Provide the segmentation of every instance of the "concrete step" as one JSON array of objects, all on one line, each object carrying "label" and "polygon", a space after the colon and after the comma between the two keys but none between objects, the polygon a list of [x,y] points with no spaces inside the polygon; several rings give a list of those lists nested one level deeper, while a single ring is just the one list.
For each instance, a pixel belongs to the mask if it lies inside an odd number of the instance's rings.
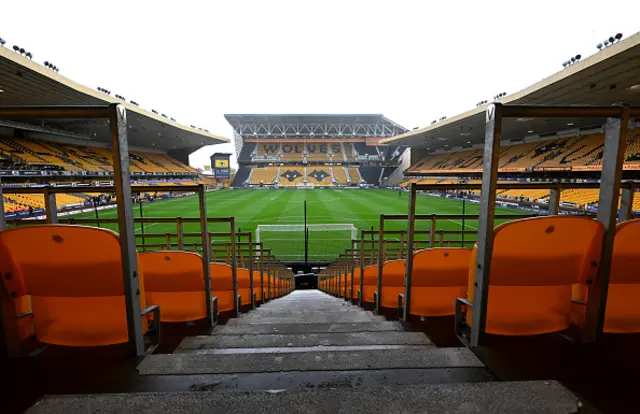
[{"label": "concrete step", "polygon": [[73,412],[119,413],[123,412],[152,413],[160,412],[191,413],[211,412],[218,413],[284,413],[303,412],[326,413],[348,413],[374,411],[383,413],[434,412],[443,413],[474,412],[529,413],[579,413],[581,402],[569,391],[555,381],[532,381],[528,382],[503,382],[388,386],[363,388],[331,387],[320,389],[270,390],[264,391],[188,392],[71,395],[67,396],[48,396],[38,402],[26,412],[31,413],[66,414]]},{"label": "concrete step", "polygon": [[384,321],[382,322],[356,323],[321,323],[311,324],[303,323],[257,324],[246,324],[242,325],[234,324],[229,324],[216,326],[213,331],[212,335],[231,335],[258,334],[300,334],[342,332],[344,333],[363,332],[405,331],[400,323],[396,321]]},{"label": "concrete step", "polygon": [[260,348],[289,347],[332,346],[388,345],[432,345],[427,336],[420,332],[404,332],[385,331],[381,332],[329,333],[294,334],[258,334],[236,335],[222,335],[187,337],[180,344],[176,352],[217,348]]},{"label": "concrete step", "polygon": [[483,367],[482,362],[467,348],[440,348],[420,346],[396,349],[380,349],[356,351],[320,351],[285,353],[264,353],[208,355],[186,354],[160,354],[147,356],[137,368],[140,375],[178,375],[265,372],[294,371],[334,371],[380,369],[423,368],[470,368]]},{"label": "concrete step", "polygon": [[261,325],[266,324],[316,324],[339,323],[360,323],[383,322],[387,320],[383,316],[377,315],[371,315],[363,313],[346,314],[342,313],[326,314],[322,313],[314,314],[301,314],[285,316],[279,316],[267,317],[253,316],[241,318],[236,318],[228,320],[226,325],[232,325],[255,324]]}]

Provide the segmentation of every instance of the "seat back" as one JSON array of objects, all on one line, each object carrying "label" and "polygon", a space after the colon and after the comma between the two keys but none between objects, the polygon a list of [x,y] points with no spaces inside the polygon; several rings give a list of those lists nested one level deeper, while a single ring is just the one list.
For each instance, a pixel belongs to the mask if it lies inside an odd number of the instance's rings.
[{"label": "seat back", "polygon": [[145,279],[146,299],[148,304],[159,305],[161,309],[161,322],[186,322],[207,318],[207,307],[204,282],[203,259],[198,253],[179,251],[156,251],[139,254],[141,268],[144,272]]},{"label": "seat back", "polygon": [[260,271],[254,270],[253,273],[254,287],[256,294],[256,300],[258,301],[262,301],[263,299],[263,288],[260,275]]},{"label": "seat back", "polygon": [[472,249],[458,248],[431,248],[414,252],[411,287],[411,300],[409,314],[424,316],[446,316],[455,314],[455,299],[459,297],[466,297],[470,262]]},{"label": "seat back", "polygon": [[[30,296],[34,332],[37,340],[43,343],[68,346],[99,346],[126,343],[128,339],[120,245],[118,235],[113,231],[90,227],[63,225],[43,225],[23,227],[0,232],[0,267],[3,275],[12,274],[11,278],[4,278],[5,287],[16,298]],[[138,269],[141,309],[146,308],[142,270]]]},{"label": "seat back", "polygon": [[374,293],[377,288],[378,265],[369,265],[364,268],[363,283],[362,302],[374,303]]},{"label": "seat back", "polygon": [[[502,224],[495,228],[488,300],[486,332],[503,335],[530,335],[554,332],[568,328],[571,317],[572,285],[596,278],[601,249],[604,228],[600,222],[591,218],[571,216],[552,216],[523,219]],[[473,301],[477,245],[472,253],[468,284],[468,297]]]},{"label": "seat back", "polygon": [[617,225],[614,246],[604,325],[604,331],[612,333],[636,333],[640,331],[640,220],[628,220]]},{"label": "seat back", "polygon": [[382,277],[381,307],[395,309],[398,307],[398,294],[404,294],[404,287],[406,267],[406,263],[405,259],[398,259],[388,261],[383,264]]},{"label": "seat back", "polygon": [[231,311],[235,309],[234,303],[236,302],[233,293],[233,286],[232,269],[230,265],[225,263],[219,263],[215,262],[210,264],[210,273],[212,281],[212,294],[214,297],[218,297],[218,306],[219,312]]},{"label": "seat back", "polygon": [[244,268],[237,268],[237,273],[238,293],[241,297],[242,304],[251,304],[251,294],[250,283],[251,275],[248,269]]}]

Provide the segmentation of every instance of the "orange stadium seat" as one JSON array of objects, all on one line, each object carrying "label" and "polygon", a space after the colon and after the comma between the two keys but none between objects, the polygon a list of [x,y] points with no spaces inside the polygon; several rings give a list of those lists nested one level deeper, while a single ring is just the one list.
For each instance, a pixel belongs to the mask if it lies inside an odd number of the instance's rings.
[{"label": "orange stadium seat", "polygon": [[210,263],[210,271],[212,282],[212,295],[218,297],[218,304],[219,312],[234,311],[234,307],[233,282],[231,266],[225,263]]},{"label": "orange stadium seat", "polygon": [[[637,298],[640,293],[640,275],[638,271],[640,264],[640,246],[638,242],[640,235],[640,220],[628,220],[617,225],[613,253],[605,315],[604,332],[617,334],[636,333],[640,332],[640,303]],[[582,303],[574,307],[574,322],[581,326],[584,321],[585,309],[589,291],[589,284],[584,283],[574,286],[573,297]]]},{"label": "orange stadium seat", "polygon": [[[554,216],[523,219],[502,224],[495,228],[487,308],[486,333],[501,335],[531,335],[556,332],[568,329],[571,320],[572,286],[595,278],[604,230],[602,224],[594,219],[572,216]],[[468,299],[473,300],[475,279],[477,246],[473,250],[469,268],[468,287]],[[466,318],[471,323],[471,311]]]},{"label": "orange stadium seat", "polygon": [[469,274],[469,269],[472,250],[461,248],[429,248],[414,253],[411,288],[411,298],[409,314],[423,316],[446,316],[455,314],[455,300],[459,297],[466,297]]},{"label": "orange stadium seat", "polygon": [[162,311],[161,316],[161,322],[188,322],[207,318],[207,308],[202,257],[198,253],[179,251],[163,251],[140,253],[140,267],[144,274],[147,303],[161,306]]},{"label": "orange stadium seat", "polygon": [[[256,294],[256,301],[258,302],[262,302],[263,300],[264,289],[260,274],[260,271],[254,270],[253,273],[254,286],[254,290]],[[262,276],[266,278],[266,275]]]},{"label": "orange stadium seat", "polygon": [[394,309],[398,308],[398,294],[404,294],[406,263],[404,259],[389,260],[383,264],[382,275],[382,289],[380,306],[384,308]]},{"label": "orange stadium seat", "polygon": [[241,302],[244,304],[252,304],[252,297],[250,285],[251,275],[248,269],[239,267],[237,269],[237,278],[238,294],[241,298]]},{"label": "orange stadium seat", "polygon": [[363,284],[362,301],[369,303],[374,303],[374,294],[377,288],[378,265],[371,265],[364,268],[364,275]]},{"label": "orange stadium seat", "polygon": [[[128,341],[127,321],[125,308],[120,245],[118,235],[110,230],[89,227],[60,225],[38,225],[8,230],[0,233],[0,263],[3,275],[12,274],[13,278],[3,278],[6,289],[13,297],[22,298],[29,295],[35,336],[40,343],[68,346],[99,346],[120,344]],[[144,315],[153,310],[157,311],[158,307],[146,308],[143,272],[139,269],[140,304]],[[147,331],[148,317],[143,315],[143,330]]]},{"label": "orange stadium seat", "polygon": [[612,333],[636,333],[640,332],[640,282],[640,224],[640,220],[628,220],[617,225],[614,246],[604,326],[604,331]]}]

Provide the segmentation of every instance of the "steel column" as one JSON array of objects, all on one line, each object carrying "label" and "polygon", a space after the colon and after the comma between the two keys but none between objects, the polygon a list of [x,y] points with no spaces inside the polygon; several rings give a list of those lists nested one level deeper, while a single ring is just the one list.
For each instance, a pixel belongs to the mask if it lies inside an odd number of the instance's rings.
[{"label": "steel column", "polygon": [[626,105],[620,105],[619,110],[619,118],[611,117],[606,120],[605,127],[604,147],[597,219],[605,226],[605,234],[603,242],[598,274],[590,290],[587,306],[583,336],[584,342],[596,342],[602,335],[606,308],[616,226],[617,212],[625,150],[629,128],[630,108]]},{"label": "steel column", "polygon": [[632,183],[630,188],[626,188],[622,190],[621,200],[620,204],[619,215],[619,220],[620,222],[628,220],[633,217],[633,204],[635,193],[636,188],[634,183]]},{"label": "steel column", "polygon": [[[403,312],[403,316],[402,318],[403,322],[407,322],[410,309],[411,297],[412,276],[413,264],[413,245],[415,234],[415,220],[416,198],[417,194],[416,192],[415,183],[411,183],[410,190],[407,229],[407,246],[408,244],[406,260],[404,301]],[[432,227],[434,227],[433,223],[435,221],[432,217]]]},{"label": "steel column", "polygon": [[176,229],[177,233],[178,245],[178,249],[180,250],[184,250],[183,229],[182,217],[178,216],[176,220],[176,224],[177,228]]},{"label": "steel column", "polygon": [[364,253],[365,249],[364,244],[365,238],[364,233],[365,232],[361,231],[360,250],[360,278],[359,289],[360,293],[359,298],[359,306],[362,307],[363,301],[364,276]]},{"label": "steel column", "polygon": [[548,211],[547,215],[551,216],[554,215],[558,215],[559,211],[560,199],[561,191],[558,185],[557,187],[552,187],[550,191],[550,195],[548,207]]},{"label": "steel column", "polygon": [[470,346],[475,347],[480,345],[484,339],[486,320],[488,290],[489,288],[490,268],[493,244],[496,185],[498,174],[503,106],[499,103],[495,103],[488,106],[486,112],[485,142],[482,183],[478,232],[477,242],[478,241],[474,287],[474,292],[472,313],[473,321],[469,340]]},{"label": "steel column", "polygon": [[48,187],[45,187],[43,191],[44,194],[45,210],[47,224],[58,224],[57,215],[56,194],[50,191]]},{"label": "steel column", "polygon": [[378,237],[378,254],[377,256],[378,264],[377,287],[376,285],[377,293],[377,300],[375,304],[375,312],[380,314],[381,300],[382,281],[383,273],[384,257],[386,249],[386,244],[384,241],[384,215],[380,215]]},{"label": "steel column", "polygon": [[4,203],[2,185],[1,178],[0,180],[0,212],[2,212],[0,215],[0,231],[4,231],[6,228],[6,222],[4,212]]},{"label": "steel column", "polygon": [[[198,190],[198,195],[201,239],[202,247],[203,275],[204,279],[205,299],[207,306],[207,319],[210,326],[214,326],[216,324],[217,316],[214,311],[212,302],[213,298],[212,293],[212,286],[210,269],[211,255],[211,245],[208,230],[206,195],[205,189],[203,184],[200,184]],[[182,224],[181,219],[179,217],[178,226],[181,230]],[[178,240],[182,240],[181,235]]]},{"label": "steel column", "polygon": [[240,312],[240,309],[238,305],[238,294],[237,271],[237,261],[236,238],[235,220],[233,216],[230,218],[230,222],[231,252],[232,282],[233,286],[234,310],[235,316],[238,316]]},{"label": "steel column", "polygon": [[137,263],[137,259],[130,179],[129,156],[127,137],[127,122],[125,106],[119,104],[110,104],[109,109],[109,118],[113,155],[115,193],[118,201],[117,205],[119,238],[121,249],[124,293],[129,342],[133,345],[136,355],[141,356],[145,353],[140,301],[140,294]]}]

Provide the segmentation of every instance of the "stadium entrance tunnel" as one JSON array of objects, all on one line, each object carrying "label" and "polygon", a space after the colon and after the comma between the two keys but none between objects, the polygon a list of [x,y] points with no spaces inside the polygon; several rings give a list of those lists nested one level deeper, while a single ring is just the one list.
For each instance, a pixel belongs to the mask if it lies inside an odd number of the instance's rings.
[{"label": "stadium entrance tunnel", "polygon": [[308,273],[306,274],[299,274],[294,276],[295,284],[295,290],[314,289],[318,289],[318,278],[316,274],[312,273]]}]

